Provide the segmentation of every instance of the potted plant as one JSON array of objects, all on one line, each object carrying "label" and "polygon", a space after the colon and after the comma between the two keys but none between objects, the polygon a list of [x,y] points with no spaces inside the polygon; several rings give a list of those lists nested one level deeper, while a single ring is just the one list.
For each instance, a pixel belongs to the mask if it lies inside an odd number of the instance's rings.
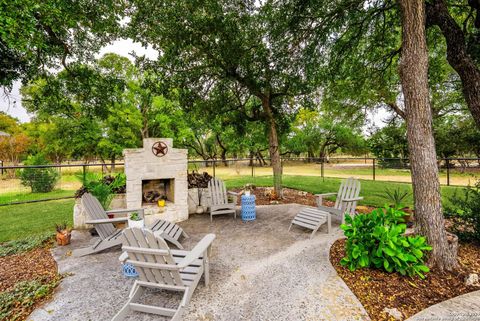
[{"label": "potted plant", "polygon": [[244,194],[248,196],[249,195],[254,191],[256,187],[255,186],[255,185],[248,183],[249,184],[245,184],[243,188]]},{"label": "potted plant", "polygon": [[71,238],[71,231],[72,230],[67,227],[67,223],[64,223],[60,224],[56,224],[56,240],[58,245],[60,246],[64,246],[70,244]]},{"label": "potted plant", "polygon": [[159,200],[157,202],[159,207],[164,207],[166,204],[167,197],[165,195],[161,195]]},{"label": "potted plant", "polygon": [[138,212],[133,212],[129,215],[128,222],[128,226],[131,228],[144,228],[144,219],[140,216]]}]

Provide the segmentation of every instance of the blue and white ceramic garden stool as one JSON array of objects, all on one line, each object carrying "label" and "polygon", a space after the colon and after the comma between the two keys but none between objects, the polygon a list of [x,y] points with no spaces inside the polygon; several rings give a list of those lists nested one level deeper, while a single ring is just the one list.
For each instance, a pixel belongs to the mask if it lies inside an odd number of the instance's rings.
[{"label": "blue and white ceramic garden stool", "polygon": [[251,221],[256,219],[256,218],[255,195],[242,195],[241,198],[241,216],[243,221]]}]

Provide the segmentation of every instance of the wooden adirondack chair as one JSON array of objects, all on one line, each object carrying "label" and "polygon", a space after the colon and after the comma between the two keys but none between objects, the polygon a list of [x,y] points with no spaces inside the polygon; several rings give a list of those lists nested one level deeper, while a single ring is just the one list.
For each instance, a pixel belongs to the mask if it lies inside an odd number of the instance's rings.
[{"label": "wooden adirondack chair", "polygon": [[310,207],[305,207],[295,216],[290,225],[288,230],[290,231],[292,225],[297,225],[312,230],[310,237],[311,238],[323,224],[327,223],[327,233],[331,233],[331,215],[329,212],[314,208]]},{"label": "wooden adirondack chair", "polygon": [[[81,202],[89,218],[91,218],[84,223],[93,224],[100,238],[96,243],[89,247],[75,250],[71,253],[75,256],[82,256],[99,252],[122,244],[121,238],[122,230],[116,229],[112,223],[119,222],[128,222],[128,216],[109,219],[107,214],[126,214],[137,211],[142,218],[144,215],[144,209],[121,209],[105,211],[99,201],[89,193],[85,193],[81,198]],[[163,238],[177,246],[178,248],[183,249],[182,245],[178,241],[181,235],[188,236],[181,227],[176,224],[162,220],[156,220],[148,229],[159,232]]]},{"label": "wooden adirondack chair", "polygon": [[[350,178],[343,180],[337,193],[333,193],[315,194],[316,198],[317,208],[324,211],[331,213],[335,219],[343,224],[345,220],[344,219],[345,213],[352,215],[354,215],[358,201],[363,199],[363,197],[359,197],[360,189],[361,188],[360,181],[354,178],[350,177]],[[323,197],[328,196],[332,196],[336,194],[336,199],[334,207],[322,206]]]},{"label": "wooden adirondack chair", "polygon": [[[209,284],[209,257],[212,243],[215,238],[215,234],[208,234],[190,251],[170,250],[165,241],[160,237],[156,237],[152,231],[135,228],[127,228],[123,234],[123,249],[128,255],[126,262],[134,266],[139,275],[132,288],[127,302],[117,314],[113,317],[112,321],[121,321],[132,311],[136,311],[155,314],[170,317],[175,321],[181,320],[183,312],[188,305],[192,295],[203,273],[205,285]],[[136,303],[143,293],[145,288],[150,288],[162,290],[183,292],[183,297],[177,308],[169,308]]]},{"label": "wooden adirondack chair", "polygon": [[[222,180],[216,178],[212,178],[208,184],[208,189],[211,197],[210,214],[211,222],[214,215],[234,213],[234,218],[236,218],[236,206],[238,199],[239,193],[231,192],[227,192],[225,184]],[[229,202],[228,195],[235,196],[234,202]]]}]

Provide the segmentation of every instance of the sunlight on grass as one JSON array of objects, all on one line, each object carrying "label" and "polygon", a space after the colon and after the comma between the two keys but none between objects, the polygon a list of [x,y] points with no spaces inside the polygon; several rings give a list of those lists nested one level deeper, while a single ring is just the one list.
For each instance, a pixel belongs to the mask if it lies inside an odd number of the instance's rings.
[{"label": "sunlight on grass", "polygon": [[[307,191],[314,194],[319,193],[336,192],[340,185],[341,179],[331,178],[322,179],[321,177],[295,176],[284,175],[283,180],[283,186],[295,189]],[[360,195],[365,198],[358,204],[367,205],[378,207],[383,206],[387,201],[382,197],[386,189],[392,190],[397,188],[411,192],[411,184],[361,180],[361,191]],[[225,178],[227,186],[230,188],[241,187],[248,183],[251,183],[257,186],[272,186],[273,176],[253,177]],[[448,198],[452,196],[456,190],[463,190],[457,187],[450,187],[442,186],[442,195],[444,202],[448,202]],[[407,205],[413,208],[413,198],[411,194],[406,201]]]},{"label": "sunlight on grass", "polygon": [[67,200],[51,201],[44,202],[4,206],[0,206],[0,242],[27,237],[47,232],[55,233],[55,224],[66,222],[70,227],[73,223],[73,211],[74,199]]},{"label": "sunlight on grass", "polygon": [[[73,222],[73,211],[74,199],[5,206],[0,206],[0,242],[20,238],[51,231],[53,234],[55,223],[67,222],[71,226]],[[315,193],[336,192],[342,180],[337,178],[323,178],[316,176],[306,176],[284,175],[282,184],[286,187]],[[384,205],[386,201],[382,196],[385,190],[398,188],[402,190],[411,191],[411,184],[361,180],[361,195],[365,199],[358,204],[379,207]],[[220,170],[216,175],[225,180],[228,188],[239,188],[249,183],[259,186],[272,186],[272,176],[230,175],[223,175]],[[27,194],[30,199],[38,199],[46,196],[50,197],[54,195],[58,197],[71,195],[72,191],[57,190],[50,193]],[[442,188],[442,195],[445,203],[456,190],[461,191],[461,187],[443,187]],[[413,199],[411,195],[407,198],[406,205],[413,206]]]}]

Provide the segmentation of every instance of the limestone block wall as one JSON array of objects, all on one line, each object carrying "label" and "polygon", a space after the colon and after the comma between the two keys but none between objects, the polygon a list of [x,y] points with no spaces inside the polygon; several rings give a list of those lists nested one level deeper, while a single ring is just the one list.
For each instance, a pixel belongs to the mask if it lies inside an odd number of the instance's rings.
[{"label": "limestone block wall", "polygon": [[[173,140],[170,138],[148,138],[143,140],[143,148],[135,149],[125,149],[123,153],[124,157],[126,180],[126,205],[128,209],[142,208],[142,180],[163,179],[171,178],[174,179],[174,201],[163,208],[148,207],[146,214],[176,222],[188,219],[188,190],[187,171],[188,165],[187,161],[188,151],[184,149],[173,148]],[[152,146],[159,141],[163,142],[168,146],[168,151],[164,157],[156,157],[152,151]],[[146,218],[146,223],[153,221],[154,217]]]},{"label": "limestone block wall", "polygon": [[[94,226],[85,223],[86,220],[88,220],[88,217],[83,206],[82,205],[80,199],[76,199],[74,206],[73,213],[73,225],[74,229],[88,229]],[[125,194],[118,194],[114,196],[114,197],[110,205],[110,209],[122,209],[126,208],[126,203]]]}]

